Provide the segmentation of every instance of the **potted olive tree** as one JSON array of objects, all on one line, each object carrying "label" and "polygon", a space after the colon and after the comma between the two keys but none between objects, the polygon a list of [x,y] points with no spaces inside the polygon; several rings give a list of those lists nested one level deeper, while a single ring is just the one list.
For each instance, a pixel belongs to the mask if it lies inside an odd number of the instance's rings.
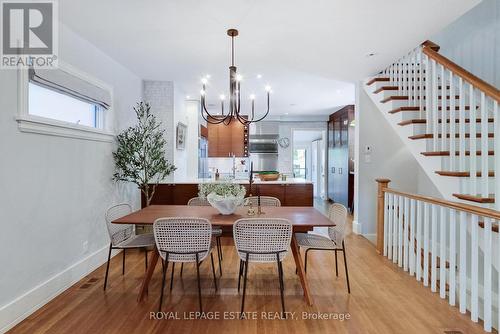
[{"label": "potted olive tree", "polygon": [[149,206],[158,184],[176,169],[174,165],[169,163],[165,157],[165,148],[166,142],[164,138],[164,134],[165,130],[161,129],[161,122],[157,122],[156,118],[151,112],[151,107],[149,103],[140,101],[134,109],[138,123],[134,126],[128,128],[122,132],[117,137],[117,149],[113,154],[116,168],[113,178],[116,181],[131,182],[136,184],[145,197],[147,206]]}]

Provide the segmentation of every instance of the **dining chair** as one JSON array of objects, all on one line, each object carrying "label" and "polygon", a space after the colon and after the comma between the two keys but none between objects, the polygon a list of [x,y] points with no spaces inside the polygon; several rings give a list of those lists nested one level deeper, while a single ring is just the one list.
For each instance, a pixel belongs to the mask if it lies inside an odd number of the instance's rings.
[{"label": "dining chair", "polygon": [[282,316],[286,317],[284,298],[284,276],[282,262],[288,253],[289,248],[292,235],[292,224],[288,219],[270,218],[245,218],[235,221],[233,228],[234,240],[240,261],[240,265],[238,283],[238,293],[240,289],[241,276],[244,275],[243,288],[243,292],[241,304],[241,314],[243,315],[246,291],[248,269],[250,262],[263,263],[269,263],[276,262],[277,265],[280,287],[282,310]]},{"label": "dining chair", "polygon": [[111,253],[113,249],[122,249],[122,276],[125,272],[125,267],[126,249],[136,249],[140,248],[144,249],[145,259],[145,267],[147,270],[147,247],[152,247],[155,243],[153,233],[143,234],[135,234],[135,226],[131,224],[114,224],[111,222],[132,212],[132,207],[126,203],[121,203],[108,208],[105,215],[105,219],[110,239],[110,246],[108,254],[104,284],[104,292],[106,289],[110,263]]},{"label": "dining chair", "polygon": [[[164,263],[162,271],[162,280],[159,307],[159,312],[161,311],[165,281],[165,277],[169,262],[172,262],[172,268],[174,268],[176,262],[185,263],[195,263],[197,272],[199,307],[201,313],[202,311],[201,287],[200,276],[200,264],[209,254],[211,259],[212,271],[215,289],[217,292],[217,286],[213,256],[212,251],[212,228],[211,224],[207,219],[199,218],[191,218],[177,217],[175,218],[160,218],[155,221],[153,225],[153,232],[158,252]],[[170,289],[172,289],[173,277],[173,269],[172,271]]]},{"label": "dining chair", "polygon": [[337,252],[342,252],[343,254],[348,293],[350,293],[350,287],[347,261],[345,243],[345,232],[347,217],[347,208],[341,204],[335,203],[329,207],[329,219],[335,223],[335,227],[328,227],[328,236],[311,233],[296,233],[295,236],[299,247],[305,249],[305,255],[304,268],[306,273],[307,271],[308,252],[312,250],[334,251],[335,257],[335,270],[337,278],[338,276]]},{"label": "dining chair", "polygon": [[[221,263],[223,259],[223,253],[221,244],[222,228],[223,227],[217,226],[212,226],[212,235],[216,240],[217,252],[219,263],[219,270],[221,277],[222,275]],[[187,204],[189,206],[211,206],[211,205],[207,200],[200,197],[194,197],[189,200]],[[183,263],[181,266],[181,275],[182,277],[183,267]]]},{"label": "dining chair", "polygon": [[[278,198],[269,196],[260,196],[260,200],[261,206],[266,207],[279,207],[281,206],[281,202]],[[247,201],[253,206],[257,206],[258,204],[258,196],[251,196],[244,199]]]}]

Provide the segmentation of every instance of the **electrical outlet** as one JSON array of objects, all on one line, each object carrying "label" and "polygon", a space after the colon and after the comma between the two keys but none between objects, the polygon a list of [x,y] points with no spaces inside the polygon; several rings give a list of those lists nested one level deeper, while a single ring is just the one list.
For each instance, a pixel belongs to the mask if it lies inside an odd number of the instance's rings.
[{"label": "electrical outlet", "polygon": [[87,252],[88,250],[88,241],[84,241],[82,247],[84,252]]}]

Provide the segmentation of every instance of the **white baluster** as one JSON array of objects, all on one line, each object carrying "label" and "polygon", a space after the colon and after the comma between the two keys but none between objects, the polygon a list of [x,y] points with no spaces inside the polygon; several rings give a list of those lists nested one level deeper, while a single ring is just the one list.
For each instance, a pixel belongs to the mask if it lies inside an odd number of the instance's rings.
[{"label": "white baluster", "polygon": [[403,234],[404,214],[404,198],[401,196],[399,196],[399,202],[398,204],[399,208],[398,235],[398,263],[399,267],[402,267],[403,251],[402,252],[403,244]]},{"label": "white baluster", "polygon": [[471,224],[471,287],[471,317],[472,321],[477,322],[478,320],[478,301],[479,303],[478,294],[478,257],[478,215],[472,215]]},{"label": "white baluster", "polygon": [[[448,116],[447,118],[446,101],[446,96],[447,92],[446,89],[445,70],[444,66],[441,65],[441,74],[440,76],[441,90],[440,92],[441,96],[441,141],[440,146],[442,151],[446,151],[447,149],[446,144],[447,122]],[[439,89],[438,92],[439,94]]]},{"label": "white baluster", "polygon": [[484,299],[484,310],[483,312],[484,330],[491,333],[492,321],[491,317],[492,313],[492,302],[491,298],[492,292],[492,259],[491,255],[493,250],[492,245],[492,224],[490,218],[484,217],[484,247],[483,251],[484,257],[484,276],[483,285],[484,289],[483,293]]},{"label": "white baluster", "polygon": [[389,199],[388,204],[389,202],[388,217],[388,223],[387,244],[387,256],[390,261],[392,259],[393,249],[393,231],[394,209],[394,196],[393,194],[389,194]]},{"label": "white baluster", "polygon": [[408,271],[409,267],[408,263],[409,253],[409,232],[410,224],[409,203],[409,198],[404,197],[404,225],[403,246],[404,244],[403,251],[403,263],[404,271]]},{"label": "white baluster", "polygon": [[486,100],[485,93],[481,91],[481,104],[480,106],[481,114],[481,174],[480,185],[482,197],[486,198],[489,197],[488,176],[489,169],[488,166],[488,157],[489,159],[488,150],[488,117]]},{"label": "white baluster", "polygon": [[[418,49],[418,53],[419,75],[419,90],[418,95],[419,97],[418,104],[420,112],[420,119],[424,119],[424,96],[424,86],[423,82],[424,76],[424,68],[422,48],[421,47]],[[430,133],[428,129],[430,122],[427,118],[426,114],[425,117],[426,121],[427,119],[426,128],[426,132],[424,133]]]},{"label": "white baluster", "polygon": [[388,256],[388,245],[389,225],[389,218],[390,210],[389,197],[389,193],[385,192],[384,195],[384,243],[383,254],[384,256]]},{"label": "white baluster", "polygon": [[[494,127],[494,139],[495,161],[495,165],[494,163],[495,169],[495,204],[496,210],[500,210],[500,146],[499,142],[500,136],[500,124],[498,114],[498,101],[495,100],[493,103]],[[500,316],[499,318],[499,324],[500,322]]]},{"label": "white baluster", "polygon": [[446,214],[446,207],[441,207],[439,220],[440,228],[440,256],[439,254],[440,260],[439,262],[440,266],[439,270],[440,290],[440,296],[442,299],[446,298],[446,221],[447,223]]},{"label": "white baluster", "polygon": [[467,306],[467,302],[466,298],[467,294],[467,214],[464,212],[460,212],[460,243],[459,245],[460,249],[459,280],[459,309],[462,314],[466,313]]},{"label": "white baluster", "polygon": [[477,148],[476,144],[477,140],[476,135],[477,126],[476,121],[476,110],[474,92],[474,86],[470,85],[469,93],[470,109],[470,121],[469,125],[470,131],[470,145],[469,149],[470,153],[469,157],[470,165],[469,167],[470,171],[470,194],[474,196],[477,195],[477,161],[476,154]]},{"label": "white baluster", "polygon": [[415,214],[416,207],[416,203],[414,199],[410,199],[410,233],[409,256],[409,261],[410,275],[414,276],[415,270],[415,241],[416,235],[415,237],[416,231],[416,212]]},{"label": "white baluster", "polygon": [[403,72],[403,67],[400,59],[397,64],[398,78],[398,95],[403,95],[403,75],[402,70]]},{"label": "white baluster", "polygon": [[450,225],[449,234],[450,245],[449,264],[449,304],[453,306],[455,305],[456,273],[456,212],[453,208],[450,211],[449,227]]},{"label": "white baluster", "polygon": [[416,245],[417,243],[415,255],[416,259],[416,278],[419,282],[421,279],[421,267],[422,241],[423,226],[425,218],[423,215],[422,210],[422,203],[421,201],[417,201],[417,210],[416,215],[417,221],[416,219],[417,227],[417,231],[416,235],[417,235]]},{"label": "white baluster", "polygon": [[411,81],[415,79],[415,73],[416,69],[414,68],[413,61],[413,56],[411,52],[407,59],[408,63],[407,70],[408,68],[408,82],[407,80],[408,85],[407,89],[408,101],[408,106],[413,106],[413,100],[412,102],[414,86],[416,83],[415,81]]},{"label": "white baluster", "polygon": [[455,103],[455,92],[454,79],[453,72],[449,71],[449,75],[450,89],[449,88],[450,96],[450,101],[449,106],[450,110],[449,112],[450,118],[449,133],[450,133],[448,141],[449,142],[450,156],[449,165],[450,171],[455,171],[455,164],[456,156],[455,152],[457,151],[456,146],[456,119],[455,114],[456,116]]},{"label": "white baluster", "polygon": [[466,157],[465,155],[466,139],[465,113],[465,94],[463,84],[463,80],[460,76],[458,79],[459,97],[459,156],[459,171],[466,171],[465,161]]},{"label": "white baluster", "polygon": [[424,203],[424,263],[423,272],[424,282],[424,286],[428,286],[429,280],[429,245],[430,239],[429,220],[429,216],[430,204],[426,203]]},{"label": "white baluster", "polygon": [[433,136],[434,140],[433,141],[434,145],[433,147],[433,151],[439,151],[439,118],[438,105],[437,78],[436,61],[432,59],[432,86],[431,90],[432,96],[432,100],[431,107],[433,115],[434,115],[432,129],[433,127]]},{"label": "white baluster", "polygon": [[394,196],[393,227],[392,231],[393,235],[393,263],[397,263],[398,255],[397,250],[398,252],[398,224],[399,200],[399,196],[395,195]]},{"label": "white baluster", "polygon": [[[425,95],[426,130],[426,134],[430,134],[433,133],[433,120],[432,99],[432,95],[430,70],[431,66],[430,65],[430,58],[426,55],[424,56],[425,62],[425,66],[426,70],[425,75],[426,80],[425,81],[425,92],[426,93],[422,92],[422,98]],[[434,141],[438,139],[434,137],[432,140],[432,147],[435,147]]]},{"label": "white baluster", "polygon": [[431,205],[432,209],[431,230],[431,291],[436,293],[437,289],[437,240],[437,235],[438,213],[438,207],[435,205]]}]

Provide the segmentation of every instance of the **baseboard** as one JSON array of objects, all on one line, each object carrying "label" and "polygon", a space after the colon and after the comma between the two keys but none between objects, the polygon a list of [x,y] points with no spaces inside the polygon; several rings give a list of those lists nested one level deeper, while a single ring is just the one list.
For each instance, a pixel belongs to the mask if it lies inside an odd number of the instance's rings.
[{"label": "baseboard", "polygon": [[357,220],[353,220],[352,223],[352,230],[354,234],[361,234],[361,227]]},{"label": "baseboard", "polygon": [[369,240],[371,243],[375,245],[376,243],[376,234],[362,234],[362,236]]},{"label": "baseboard", "polygon": [[[60,294],[107,261],[109,246],[105,246],[91,254],[40,284],[0,308],[0,333],[4,333],[26,318],[41,307]],[[115,250],[113,256],[119,252]]]}]

